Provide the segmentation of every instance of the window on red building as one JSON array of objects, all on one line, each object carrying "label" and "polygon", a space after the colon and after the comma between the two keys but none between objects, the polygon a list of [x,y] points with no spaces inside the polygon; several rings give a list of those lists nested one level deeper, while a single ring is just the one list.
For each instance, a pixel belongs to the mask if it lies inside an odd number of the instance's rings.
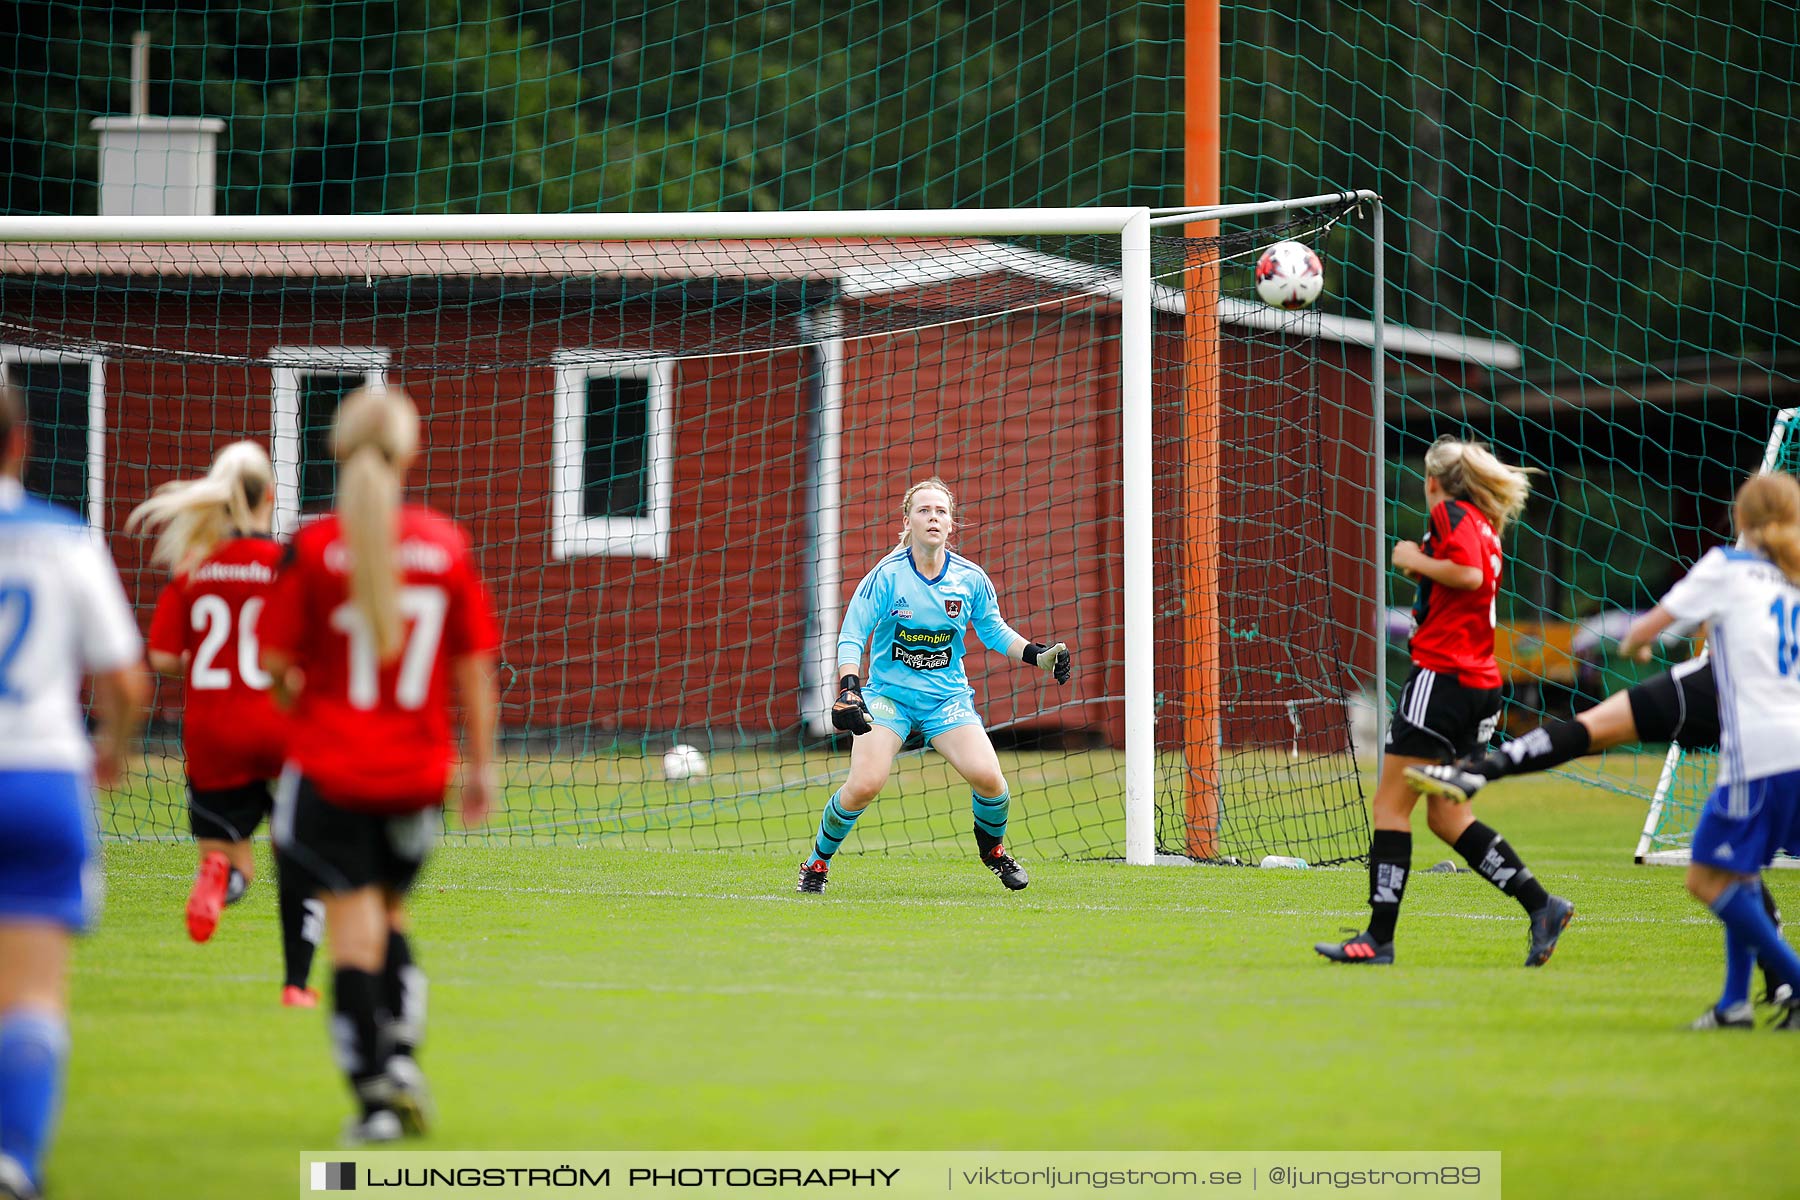
[{"label": "window on red building", "polygon": [[559,558],[599,555],[665,557],[668,552],[672,481],[673,363],[668,359],[600,351],[563,351],[554,358],[556,372],[552,493],[552,552]]}]

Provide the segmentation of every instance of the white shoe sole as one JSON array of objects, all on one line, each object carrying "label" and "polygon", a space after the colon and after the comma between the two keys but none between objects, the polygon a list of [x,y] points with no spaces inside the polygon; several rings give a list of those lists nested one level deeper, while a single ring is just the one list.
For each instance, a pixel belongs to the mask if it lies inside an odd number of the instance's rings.
[{"label": "white shoe sole", "polygon": [[1471,794],[1455,784],[1431,776],[1416,768],[1407,768],[1404,773],[1405,780],[1416,794],[1444,799],[1459,804],[1470,803]]}]

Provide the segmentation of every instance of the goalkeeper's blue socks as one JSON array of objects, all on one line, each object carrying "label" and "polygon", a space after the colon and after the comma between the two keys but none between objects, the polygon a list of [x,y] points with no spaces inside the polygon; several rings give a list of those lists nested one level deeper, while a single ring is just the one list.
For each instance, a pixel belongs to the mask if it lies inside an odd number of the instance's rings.
[{"label": "goalkeeper's blue socks", "polygon": [[[1779,975],[1791,979],[1800,979],[1800,958],[1782,937],[1764,909],[1758,885],[1735,882],[1727,886],[1710,907],[1712,911],[1726,925],[1729,955],[1731,935],[1735,934],[1766,963],[1772,964]],[[1745,967],[1739,999],[1748,999],[1748,971]],[[1732,978],[1728,973],[1727,987],[1731,986]]]},{"label": "goalkeeper's blue socks", "polygon": [[69,1041],[66,1019],[57,1014],[31,1009],[16,1009],[0,1016],[0,1153],[17,1162],[36,1187],[41,1185],[40,1162],[51,1133]]},{"label": "goalkeeper's blue socks", "polygon": [[984,797],[972,790],[971,797],[975,829],[998,842],[1004,840],[1008,817],[1010,801],[1010,791],[1003,791],[997,798]]},{"label": "goalkeeper's blue socks", "polygon": [[814,850],[807,860],[808,865],[819,862],[828,862],[837,851],[864,810],[851,811],[841,805],[842,789],[832,794],[825,807],[815,838]]}]

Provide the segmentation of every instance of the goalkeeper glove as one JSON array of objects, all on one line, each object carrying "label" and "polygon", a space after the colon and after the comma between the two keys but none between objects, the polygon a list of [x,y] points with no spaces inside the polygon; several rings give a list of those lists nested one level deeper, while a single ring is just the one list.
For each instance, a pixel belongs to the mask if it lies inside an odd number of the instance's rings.
[{"label": "goalkeeper glove", "polygon": [[1035,665],[1052,674],[1058,684],[1067,684],[1071,674],[1071,654],[1065,643],[1059,642],[1049,647],[1041,643],[1032,642],[1023,650],[1022,661],[1027,665]]},{"label": "goalkeeper glove", "polygon": [[832,709],[832,724],[836,729],[858,735],[870,732],[873,727],[869,711],[862,696],[859,679],[855,674],[842,676],[840,683],[840,690]]}]

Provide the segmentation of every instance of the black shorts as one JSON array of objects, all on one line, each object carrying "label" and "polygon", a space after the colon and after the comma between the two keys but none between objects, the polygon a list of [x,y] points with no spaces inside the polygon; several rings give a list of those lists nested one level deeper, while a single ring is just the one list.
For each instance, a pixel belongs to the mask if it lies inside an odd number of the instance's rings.
[{"label": "black shorts", "polygon": [[1680,663],[1669,671],[1646,680],[1628,689],[1627,696],[1639,740],[1645,742],[1677,742],[1687,749],[1717,749],[1720,733],[1716,681],[1709,656]]},{"label": "black shorts", "polygon": [[272,830],[284,867],[306,895],[348,892],[372,885],[400,894],[410,890],[441,828],[440,809],[434,806],[396,815],[361,811],[335,804],[322,797],[311,781],[292,773],[284,775],[278,784]]},{"label": "black shorts", "polygon": [[268,780],[258,780],[235,788],[214,790],[199,790],[188,784],[190,828],[194,838],[232,842],[247,841],[273,807]]},{"label": "black shorts", "polygon": [[1400,693],[1387,735],[1386,748],[1391,754],[1448,762],[1485,749],[1496,727],[1501,704],[1501,689],[1470,688],[1461,684],[1455,675],[1435,672],[1415,666]]}]

